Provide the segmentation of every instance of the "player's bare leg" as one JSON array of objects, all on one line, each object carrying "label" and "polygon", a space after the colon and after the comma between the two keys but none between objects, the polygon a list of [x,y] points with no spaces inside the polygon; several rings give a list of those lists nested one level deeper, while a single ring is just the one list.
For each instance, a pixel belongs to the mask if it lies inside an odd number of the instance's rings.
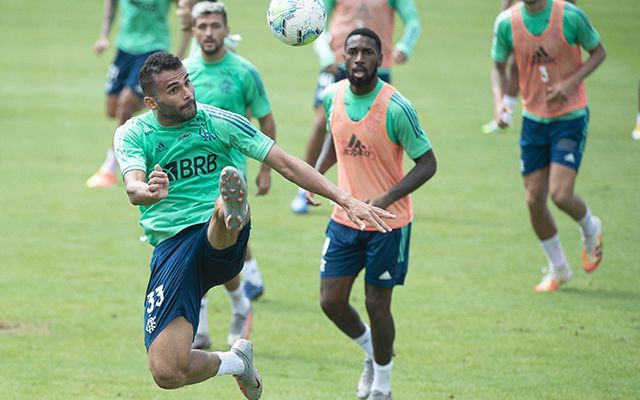
[{"label": "player's bare leg", "polygon": [[361,347],[365,353],[364,362],[364,367],[359,379],[356,392],[358,398],[364,399],[368,397],[370,393],[373,380],[373,352],[370,328],[362,322],[358,313],[349,303],[350,294],[355,278],[349,276],[337,278],[325,278],[321,280],[321,293],[320,300],[321,306],[324,312],[335,325]]},{"label": "player's bare leg", "polygon": [[551,292],[556,290],[561,285],[571,280],[572,272],[566,260],[555,223],[547,204],[549,193],[550,167],[545,167],[529,174],[524,177],[524,183],[526,191],[526,200],[529,211],[532,227],[542,246],[548,261],[548,271],[543,277],[542,281],[534,287],[534,290],[541,292]]},{"label": "player's bare leg", "polygon": [[159,387],[166,389],[174,389],[190,384],[201,382],[216,375],[220,366],[220,358],[217,354],[191,349],[192,331],[192,324],[183,317],[177,317],[167,325],[151,344],[148,350],[148,365],[154,380]]},{"label": "player's bare leg", "polygon": [[351,338],[355,338],[363,334],[366,329],[357,311],[349,304],[349,299],[352,286],[355,280],[355,276],[348,276],[336,278],[325,278],[321,279],[321,286],[320,301],[321,307],[327,317],[343,332]]},{"label": "player's bare leg", "polygon": [[587,272],[593,272],[601,262],[603,254],[602,223],[598,217],[592,215],[587,205],[584,200],[575,194],[574,190],[577,173],[575,169],[556,163],[552,163],[550,177],[550,192],[552,200],[558,207],[574,219],[580,226],[583,247],[582,256],[583,269]]},{"label": "player's bare leg", "polygon": [[371,333],[373,345],[374,359],[373,368],[374,372],[373,379],[370,390],[371,392],[370,398],[390,398],[391,386],[391,376],[393,348],[393,344],[395,337],[395,329],[393,317],[391,311],[391,301],[393,288],[385,288],[373,285],[365,284],[366,306],[371,326]]}]

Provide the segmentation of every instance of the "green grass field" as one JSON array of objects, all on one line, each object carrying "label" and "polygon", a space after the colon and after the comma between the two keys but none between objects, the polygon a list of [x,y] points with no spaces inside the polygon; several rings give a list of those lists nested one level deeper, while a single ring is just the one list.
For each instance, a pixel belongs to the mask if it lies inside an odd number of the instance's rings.
[{"label": "green grass field", "polygon": [[[436,177],[416,193],[410,272],[405,286],[396,290],[393,303],[397,332],[393,390],[395,399],[637,399],[640,395],[640,148],[629,136],[636,114],[640,59],[638,48],[640,11],[636,0],[578,2],[601,34],[609,57],[587,82],[593,120],[577,190],[605,223],[605,261],[592,276],[581,271],[578,225],[553,207],[567,256],[574,269],[574,281],[559,293],[534,294],[545,259],[529,225],[518,164],[518,124],[504,135],[483,136],[478,129],[491,115],[489,84],[491,29],[500,1],[416,1],[423,20],[423,34],[410,63],[394,70],[394,85],[413,102],[433,144],[440,165]],[[104,76],[114,51],[97,58],[91,51],[101,23],[102,1],[0,1],[0,168],[3,177],[0,195],[0,399],[241,399],[234,380],[227,376],[171,392],[156,388],[147,369],[142,327],[142,312],[151,247],[139,241],[138,211],[129,204],[122,186],[106,190],[88,190],[83,183],[102,160],[115,125],[103,115]],[[254,224],[252,245],[267,284],[265,297],[256,303],[253,338],[257,365],[264,378],[264,399],[352,399],[361,366],[361,351],[337,330],[318,307],[319,256],[330,208],[327,203],[307,216],[293,216],[287,208],[296,188],[275,175],[271,194],[263,198],[252,198]],[[244,36],[239,50],[260,69],[272,101],[281,147],[301,156],[312,119],[311,100],[318,66],[311,48],[289,48],[272,37],[265,24],[266,1],[230,0],[228,5],[231,30]],[[225,293],[217,288],[210,296],[209,322],[216,348],[224,346],[230,315]],[[362,280],[357,281],[352,300],[363,311]]]}]

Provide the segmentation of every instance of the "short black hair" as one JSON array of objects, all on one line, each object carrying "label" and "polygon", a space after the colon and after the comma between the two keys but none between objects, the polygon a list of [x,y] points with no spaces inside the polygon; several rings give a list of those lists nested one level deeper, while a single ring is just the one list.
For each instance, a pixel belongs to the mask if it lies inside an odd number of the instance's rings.
[{"label": "short black hair", "polygon": [[143,66],[139,72],[138,77],[139,83],[145,96],[154,96],[157,92],[156,84],[154,76],[166,71],[174,71],[184,67],[180,59],[172,54],[167,52],[161,51],[162,52],[157,52],[148,57]]},{"label": "short black hair", "polygon": [[350,32],[346,38],[344,45],[346,50],[346,45],[349,38],[353,36],[358,35],[365,36],[370,38],[374,41],[379,54],[382,54],[381,40],[377,33],[370,29],[365,27],[361,28],[358,28]]}]

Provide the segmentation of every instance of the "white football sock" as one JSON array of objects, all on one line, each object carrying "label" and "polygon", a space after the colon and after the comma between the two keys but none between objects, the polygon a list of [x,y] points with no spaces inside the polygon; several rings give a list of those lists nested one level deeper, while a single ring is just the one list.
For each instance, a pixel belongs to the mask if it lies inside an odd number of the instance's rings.
[{"label": "white football sock", "polygon": [[591,237],[596,234],[597,230],[597,226],[589,209],[588,207],[583,218],[578,222],[581,228],[583,233],[586,237]]},{"label": "white football sock", "polygon": [[360,336],[354,339],[353,340],[364,350],[365,354],[365,358],[368,360],[373,358],[373,353],[371,333],[370,327],[365,323],[365,332]]},{"label": "white football sock", "polygon": [[242,272],[242,276],[244,280],[249,282],[256,286],[263,286],[263,279],[259,270],[257,260],[253,258],[245,261],[243,267]]},{"label": "white football sock", "polygon": [[562,267],[566,264],[566,260],[560,241],[558,232],[557,234],[546,240],[541,240],[540,242],[547,257],[549,266],[553,268],[557,268]]},{"label": "white football sock", "polygon": [[236,290],[232,291],[227,290],[227,291],[232,308],[235,313],[245,314],[249,310],[251,303],[249,299],[246,296],[243,289],[242,283]]},{"label": "white football sock", "polygon": [[108,149],[105,159],[100,169],[105,170],[107,170],[115,173],[117,171],[118,165],[114,152],[112,149]]},{"label": "white football sock", "polygon": [[204,335],[208,336],[207,315],[207,299],[203,297],[201,300],[199,315],[199,322],[196,334],[200,335]]},{"label": "white football sock", "polygon": [[371,388],[371,392],[377,391],[381,392],[386,395],[391,391],[391,372],[393,364],[393,361],[391,361],[387,364],[385,366],[377,364],[374,360],[373,365],[374,371],[374,375],[373,382]]},{"label": "white football sock", "polygon": [[226,352],[214,352],[220,359],[220,365],[216,376],[232,374],[243,374],[246,368],[243,361],[232,351]]},{"label": "white football sock", "polygon": [[637,115],[636,122],[637,125],[640,125],[640,111]]}]

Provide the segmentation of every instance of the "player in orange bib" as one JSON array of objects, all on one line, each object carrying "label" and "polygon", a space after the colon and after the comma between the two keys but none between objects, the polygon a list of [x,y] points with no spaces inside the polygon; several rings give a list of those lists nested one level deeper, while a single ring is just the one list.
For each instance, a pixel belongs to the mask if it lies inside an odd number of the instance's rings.
[{"label": "player in orange bib", "polygon": [[[598,33],[591,25],[585,13],[573,4],[557,0],[523,0],[502,13],[496,18],[492,55],[495,62],[494,73],[498,77],[503,95],[508,84],[505,63],[512,52],[518,68],[518,85],[521,93],[524,117],[520,141],[521,153],[521,167],[532,226],[548,259],[548,272],[534,289],[539,292],[554,291],[572,278],[572,272],[563,252],[555,222],[547,206],[547,196],[551,196],[552,201],[580,225],[583,247],[582,262],[585,272],[595,271],[602,258],[602,221],[592,215],[585,201],[574,193],[575,182],[586,142],[589,116],[586,93],[583,80],[601,64],[606,56]],[[496,108],[496,122],[505,125],[504,116],[512,112],[509,105],[501,101]],[[580,47],[590,54],[583,62]]]},{"label": "player in orange bib", "polygon": [[[328,22],[324,33],[314,42],[313,46],[321,64],[321,70],[317,80],[313,106],[315,115],[312,128],[307,143],[305,161],[311,165],[315,164],[320,153],[326,136],[326,118],[322,103],[322,94],[329,85],[346,78],[343,55],[343,48],[346,37],[353,29],[365,27],[375,31],[382,39],[383,61],[377,76],[387,83],[392,83],[392,66],[406,63],[410,58],[421,31],[420,17],[414,0],[322,0],[327,13]],[[294,213],[303,214],[308,212],[304,191],[299,191],[289,206]],[[402,37],[394,44],[393,39],[396,14],[404,25]]]},{"label": "player in orange bib", "polygon": [[[436,170],[436,160],[430,143],[417,118],[415,110],[409,101],[393,87],[380,79],[377,72],[383,60],[382,52],[383,46],[377,34],[368,28],[361,28],[348,33],[344,46],[344,55],[347,78],[328,87],[323,97],[330,135],[315,166],[323,174],[336,162],[338,169],[338,186],[359,199],[392,212],[397,217],[389,222],[392,232],[379,234],[368,228],[362,229],[351,221],[345,213],[335,207],[328,227],[321,260],[321,306],[326,315],[348,336],[361,346],[365,354],[364,368],[357,389],[357,397],[379,400],[391,399],[391,375],[393,346],[395,331],[390,306],[394,286],[403,284],[407,272],[412,213],[410,194],[433,176]],[[365,301],[371,327],[366,325],[349,302],[352,286],[361,269],[365,270]],[[403,152],[415,161],[415,166],[405,175],[402,168]],[[317,205],[312,196],[307,196],[310,204]]]}]

